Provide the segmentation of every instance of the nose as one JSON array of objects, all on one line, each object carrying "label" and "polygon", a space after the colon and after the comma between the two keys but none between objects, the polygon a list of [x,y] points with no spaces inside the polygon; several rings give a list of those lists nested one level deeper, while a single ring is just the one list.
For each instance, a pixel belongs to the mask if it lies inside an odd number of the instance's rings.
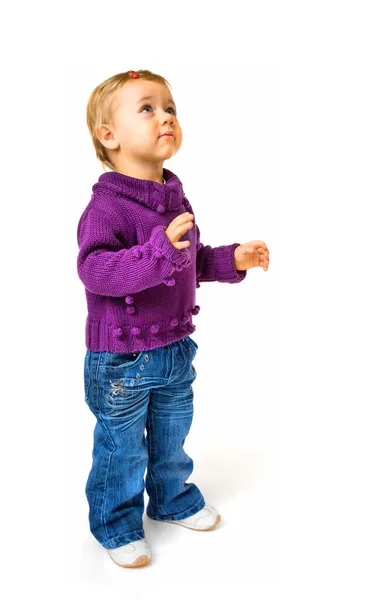
[{"label": "nose", "polygon": [[174,117],[175,116],[171,113],[167,112],[162,109],[161,108],[159,115],[160,115],[159,118],[160,123],[163,124],[167,122],[169,123],[173,123]]}]

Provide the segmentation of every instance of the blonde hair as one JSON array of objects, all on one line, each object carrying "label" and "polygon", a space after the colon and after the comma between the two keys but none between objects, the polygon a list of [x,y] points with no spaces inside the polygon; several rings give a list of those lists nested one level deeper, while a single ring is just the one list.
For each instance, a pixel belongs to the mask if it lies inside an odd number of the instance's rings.
[{"label": "blonde hair", "polygon": [[[105,148],[101,143],[96,134],[96,130],[100,125],[111,123],[114,108],[113,103],[115,92],[126,83],[133,80],[128,71],[115,75],[105,80],[96,87],[91,94],[87,103],[86,114],[87,123],[97,157],[101,163],[104,171],[106,171],[106,167],[115,171],[115,167],[111,162],[106,155]],[[140,70],[136,71],[130,71],[138,74],[138,78],[161,83],[171,88],[169,82],[162,76],[154,73],[148,70]]]}]

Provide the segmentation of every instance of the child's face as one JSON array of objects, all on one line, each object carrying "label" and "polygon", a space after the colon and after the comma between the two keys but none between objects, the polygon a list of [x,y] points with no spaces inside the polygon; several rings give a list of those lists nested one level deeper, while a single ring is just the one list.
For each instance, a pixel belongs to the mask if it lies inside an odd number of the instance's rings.
[{"label": "child's face", "polygon": [[[176,115],[176,108],[169,90],[165,85],[156,82],[139,80],[133,80],[120,88],[115,95],[113,121],[106,129],[107,130],[100,139],[109,151],[110,147],[116,151],[110,155],[115,164],[117,158],[138,160],[155,163],[159,163],[172,157],[180,149],[182,141],[182,131]],[[173,131],[173,137],[161,135],[167,131]],[[144,101],[140,99],[146,96],[152,96]]]}]

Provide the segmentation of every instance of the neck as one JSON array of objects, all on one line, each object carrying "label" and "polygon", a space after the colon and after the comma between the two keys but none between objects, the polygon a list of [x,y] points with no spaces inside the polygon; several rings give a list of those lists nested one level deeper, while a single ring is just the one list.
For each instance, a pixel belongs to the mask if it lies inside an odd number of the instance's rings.
[{"label": "neck", "polygon": [[131,162],[124,161],[126,162],[119,163],[115,169],[115,171],[134,178],[152,181],[159,183],[163,183],[163,163],[153,164],[138,164]]},{"label": "neck", "polygon": [[164,167],[163,174],[167,184],[163,185],[159,182],[131,177],[113,170],[100,175],[98,182],[94,184],[92,188],[93,192],[100,192],[118,194],[133,201],[135,200],[143,204],[161,214],[167,211],[176,211],[180,209],[190,210],[188,201],[185,196],[182,184],[177,175]]}]

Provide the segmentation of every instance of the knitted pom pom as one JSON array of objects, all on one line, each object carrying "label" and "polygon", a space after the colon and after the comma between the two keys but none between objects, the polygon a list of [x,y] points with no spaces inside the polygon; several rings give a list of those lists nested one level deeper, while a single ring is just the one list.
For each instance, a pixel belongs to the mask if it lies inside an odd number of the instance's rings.
[{"label": "knitted pom pom", "polygon": [[174,278],[169,278],[164,280],[165,285],[170,286],[171,286],[175,285],[176,281]]},{"label": "knitted pom pom", "polygon": [[131,328],[131,333],[134,335],[139,335],[141,333],[141,329],[140,328],[135,326]]},{"label": "knitted pom pom", "polygon": [[160,203],[157,207],[157,212],[161,214],[163,214],[165,211],[165,207],[161,204]]},{"label": "knitted pom pom", "polygon": [[142,253],[141,249],[137,246],[133,247],[131,250],[132,257],[133,256],[137,258],[141,258],[142,254]]},{"label": "knitted pom pom", "polygon": [[125,302],[130,305],[134,303],[134,297],[132,296],[128,296],[125,298]]},{"label": "knitted pom pom", "polygon": [[126,312],[130,314],[134,314],[136,311],[136,307],[134,306],[129,306],[126,308]]},{"label": "knitted pom pom", "polygon": [[192,314],[194,315],[198,314],[200,310],[200,306],[198,305],[196,305],[196,306],[192,308]]},{"label": "knitted pom pom", "polygon": [[170,320],[169,324],[171,328],[175,327],[177,326],[179,321],[178,320],[177,318],[174,318]]},{"label": "knitted pom pom", "polygon": [[123,333],[123,332],[122,328],[117,328],[113,330],[113,334],[117,337],[120,337]]},{"label": "knitted pom pom", "polygon": [[150,327],[150,329],[151,333],[156,334],[159,332],[160,328],[161,327],[157,324],[152,324]]}]

